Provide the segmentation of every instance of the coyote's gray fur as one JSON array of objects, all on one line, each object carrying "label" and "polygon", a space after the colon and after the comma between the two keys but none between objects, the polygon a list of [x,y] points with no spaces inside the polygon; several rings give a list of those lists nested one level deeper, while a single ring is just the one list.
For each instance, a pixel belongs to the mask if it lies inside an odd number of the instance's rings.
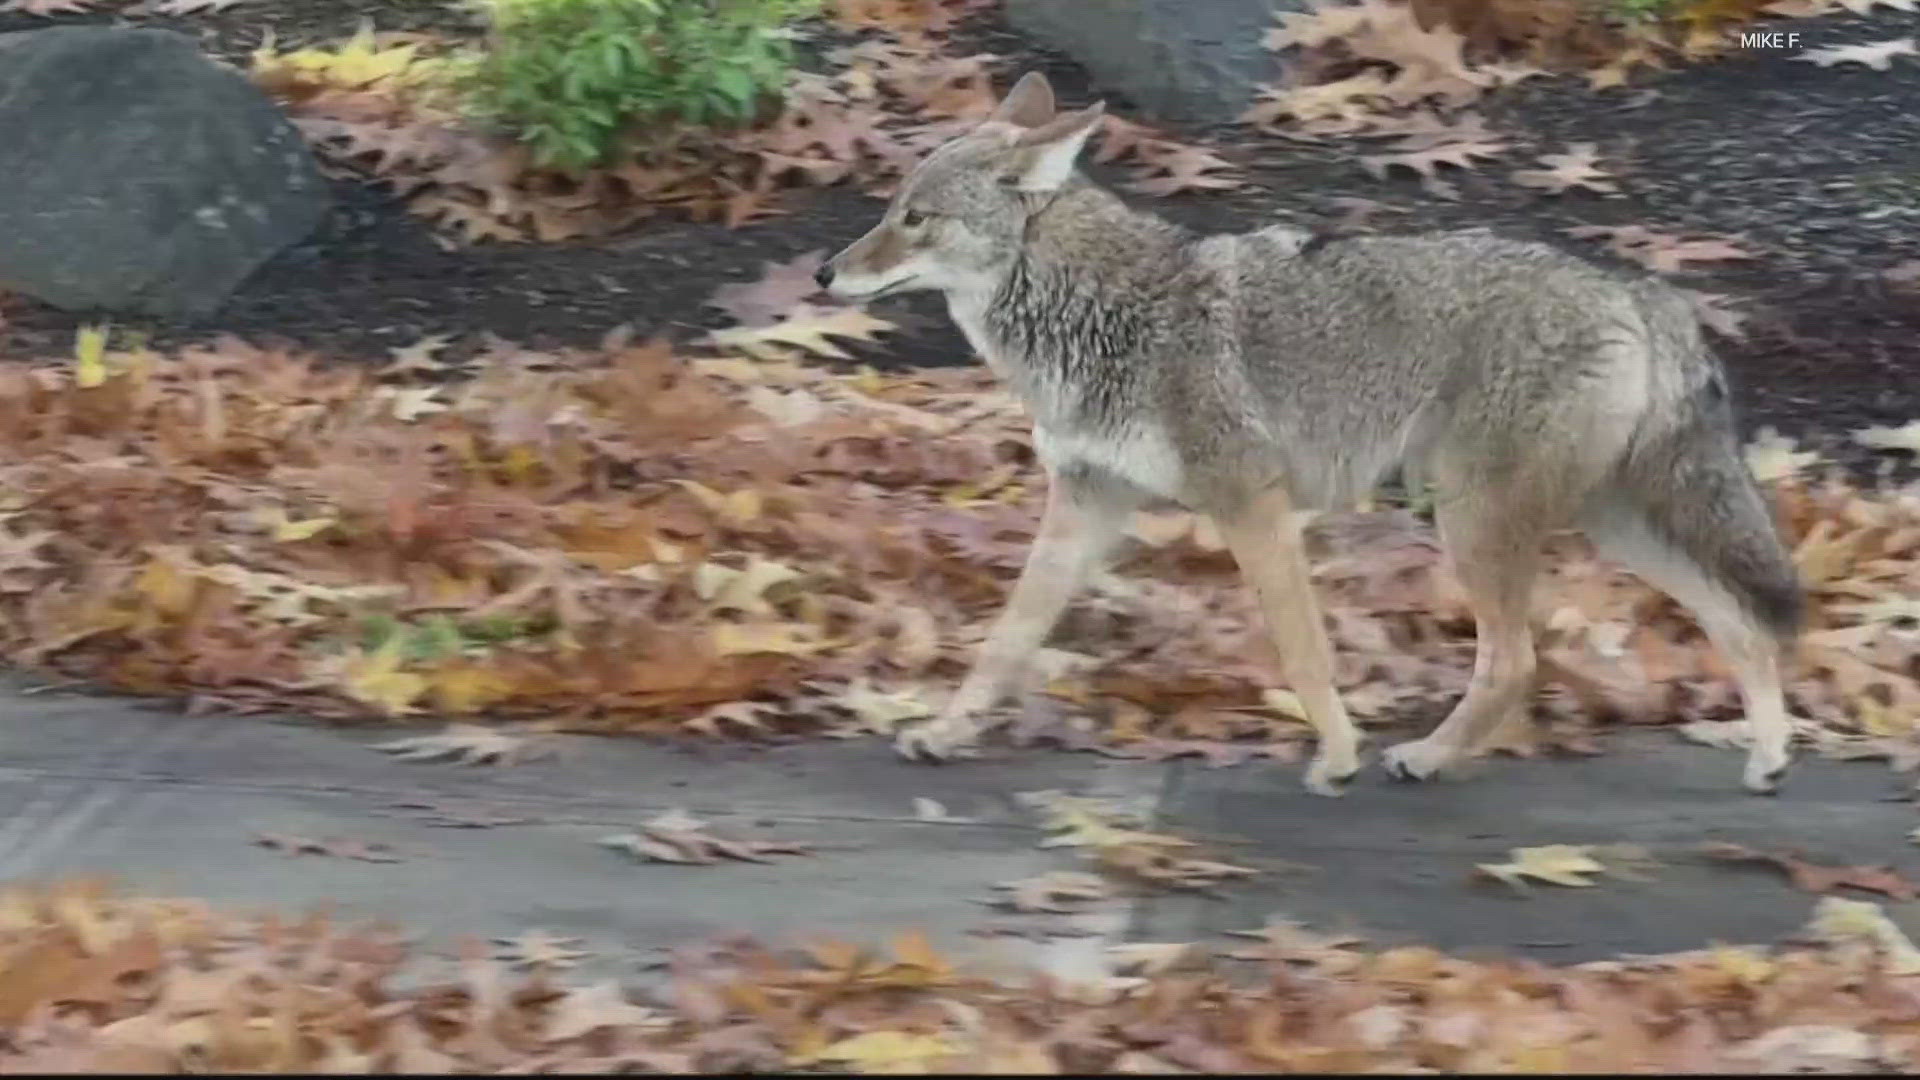
[{"label": "coyote's gray fur", "polygon": [[1363,499],[1396,463],[1431,487],[1440,534],[1478,620],[1476,661],[1465,697],[1431,735],[1388,749],[1384,764],[1399,778],[1425,778],[1483,750],[1507,721],[1524,718],[1536,677],[1529,602],[1547,533],[1574,528],[1694,612],[1739,679],[1753,735],[1744,783],[1771,792],[1790,762],[1781,673],[1801,620],[1802,593],[1765,501],[1740,455],[1723,372],[1705,346],[1690,302],[1658,281],[1623,278],[1548,247],[1473,231],[1414,237],[1325,238],[1282,227],[1203,237],[1126,205],[1076,172],[1075,163],[1104,106],[1059,115],[1045,78],[1029,73],[988,120],[933,152],[903,183],[881,223],[822,267],[820,283],[847,299],[914,290],[938,290],[975,349],[1005,378],[1033,415],[1035,448],[1050,477],[1048,503],[1030,559],[973,669],[941,716],[904,734],[901,750],[939,758],[975,739],[987,711],[1012,689],[1089,570],[1116,543],[1133,508],[1167,498],[1213,518],[1259,598],[1288,680],[1320,736],[1308,786],[1336,794],[1358,768],[1358,737],[1332,684],[1332,660],[1300,543],[1300,512]]}]

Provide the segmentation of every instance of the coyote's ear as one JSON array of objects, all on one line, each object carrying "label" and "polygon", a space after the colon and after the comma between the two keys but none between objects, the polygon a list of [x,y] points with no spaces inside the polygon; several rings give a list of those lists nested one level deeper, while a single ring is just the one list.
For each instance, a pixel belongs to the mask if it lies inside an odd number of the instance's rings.
[{"label": "coyote's ear", "polygon": [[1028,192],[1049,192],[1059,189],[1073,173],[1075,163],[1085,144],[1104,116],[1105,102],[1097,102],[1085,109],[1061,115],[1041,126],[1022,133],[1013,140],[1013,163],[1003,181],[1018,190]]},{"label": "coyote's ear", "polygon": [[1052,120],[1056,112],[1055,96],[1049,82],[1041,72],[1034,71],[1023,75],[991,115],[989,120],[1012,124],[1024,128],[1038,128]]}]

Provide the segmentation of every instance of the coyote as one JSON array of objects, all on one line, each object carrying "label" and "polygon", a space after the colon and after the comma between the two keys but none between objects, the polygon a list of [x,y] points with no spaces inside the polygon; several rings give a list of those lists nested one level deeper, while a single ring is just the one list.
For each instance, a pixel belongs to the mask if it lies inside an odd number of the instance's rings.
[{"label": "coyote", "polygon": [[1289,682],[1319,737],[1306,785],[1317,794],[1339,795],[1359,768],[1358,735],[1333,685],[1333,661],[1301,544],[1302,512],[1358,503],[1396,466],[1434,493],[1437,528],[1478,623],[1475,663],[1465,696],[1430,735],[1388,748],[1382,760],[1391,777],[1425,780],[1480,753],[1508,720],[1523,720],[1537,677],[1529,604],[1548,533],[1578,528],[1615,559],[1690,608],[1737,675],[1753,736],[1743,783],[1759,794],[1775,790],[1789,763],[1790,724],[1780,682],[1802,619],[1803,594],[1766,502],[1740,454],[1724,373],[1705,345],[1690,301],[1660,282],[1617,275],[1552,248],[1474,230],[1422,236],[1332,238],[1284,227],[1202,236],[1129,206],[1079,173],[1076,158],[1104,114],[1104,103],[1060,114],[1044,76],[1028,73],[982,124],[933,151],[904,181],[878,225],[822,265],[817,283],[842,299],[864,300],[907,291],[937,291],[973,346],[1031,413],[1035,451],[1049,478],[1046,506],[1030,556],[972,668],[939,715],[903,733],[897,747],[909,757],[951,757],[975,740],[1095,565],[1116,545],[1134,508],[1170,500],[1213,519],[1256,594]]}]

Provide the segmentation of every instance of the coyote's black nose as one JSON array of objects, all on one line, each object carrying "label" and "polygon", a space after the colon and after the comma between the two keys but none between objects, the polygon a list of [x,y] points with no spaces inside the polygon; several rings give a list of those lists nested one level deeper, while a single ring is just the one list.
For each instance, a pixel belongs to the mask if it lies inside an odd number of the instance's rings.
[{"label": "coyote's black nose", "polygon": [[814,280],[821,290],[830,287],[835,277],[835,272],[832,266],[823,264],[813,275]]}]

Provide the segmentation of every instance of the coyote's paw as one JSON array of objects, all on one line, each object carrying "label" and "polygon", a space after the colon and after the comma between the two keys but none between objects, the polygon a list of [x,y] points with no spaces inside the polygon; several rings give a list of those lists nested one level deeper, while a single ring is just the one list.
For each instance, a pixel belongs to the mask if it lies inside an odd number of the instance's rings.
[{"label": "coyote's paw", "polygon": [[895,743],[896,751],[909,760],[939,762],[972,755],[971,749],[979,734],[978,725],[967,717],[959,715],[946,715],[910,727],[901,732]]},{"label": "coyote's paw", "polygon": [[1778,793],[1779,787],[1791,763],[1790,755],[1784,750],[1770,752],[1757,745],[1750,751],[1744,771],[1743,784],[1749,792],[1762,795],[1773,795]]},{"label": "coyote's paw", "polygon": [[1344,758],[1335,758],[1316,756],[1310,764],[1305,777],[1305,786],[1310,793],[1328,797],[1338,797],[1345,794],[1349,784],[1359,770],[1359,763],[1350,755]]},{"label": "coyote's paw", "polygon": [[1430,779],[1457,763],[1462,756],[1456,748],[1445,744],[1436,744],[1427,738],[1398,744],[1386,750],[1382,756],[1382,764],[1391,778],[1407,781],[1420,781]]}]

